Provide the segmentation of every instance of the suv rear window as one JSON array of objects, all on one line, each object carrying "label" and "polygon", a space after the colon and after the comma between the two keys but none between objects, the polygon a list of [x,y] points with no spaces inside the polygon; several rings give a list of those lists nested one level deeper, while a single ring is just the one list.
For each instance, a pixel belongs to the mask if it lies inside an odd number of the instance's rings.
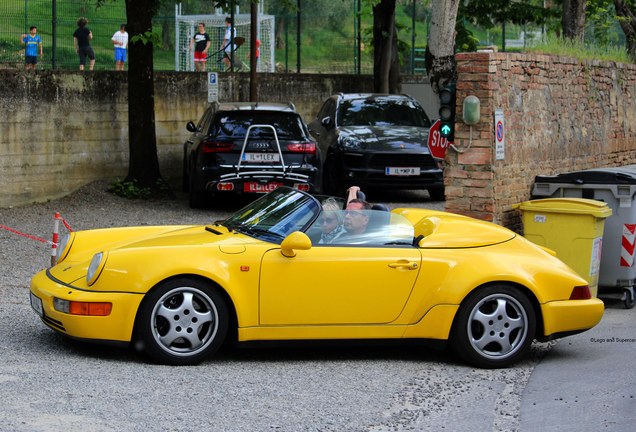
[{"label": "suv rear window", "polygon": [[[258,111],[234,111],[230,112],[218,112],[211,127],[210,134],[221,139],[243,139],[250,125],[270,125],[275,128],[279,139],[304,140],[305,136],[304,126],[299,115],[295,113]],[[273,131],[269,128],[253,128],[250,133],[250,137],[261,138],[273,138]]]}]

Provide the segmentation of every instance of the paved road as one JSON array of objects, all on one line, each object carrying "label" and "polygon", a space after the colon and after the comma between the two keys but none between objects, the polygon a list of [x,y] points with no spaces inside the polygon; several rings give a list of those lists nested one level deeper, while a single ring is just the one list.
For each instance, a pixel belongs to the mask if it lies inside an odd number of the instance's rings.
[{"label": "paved road", "polygon": [[[636,336],[634,312],[611,306],[601,324],[593,331],[551,344],[534,344],[529,359],[503,371],[469,368],[447,353],[411,347],[305,348],[228,350],[196,367],[170,367],[155,365],[133,351],[84,344],[64,339],[44,326],[30,309],[27,298],[29,278],[48,263],[47,249],[37,242],[0,229],[0,395],[0,431],[196,431],[445,431],[586,430],[631,431],[636,410],[634,368],[636,343],[618,340]],[[50,239],[53,213],[59,210],[75,229],[136,224],[174,223],[201,223],[221,217],[231,209],[190,211],[183,196],[177,201],[141,202],[116,199],[94,185],[64,199],[22,208],[0,209],[0,224]],[[388,202],[391,207],[416,205],[441,209],[442,203],[429,202],[425,194],[369,195],[371,200]]]}]

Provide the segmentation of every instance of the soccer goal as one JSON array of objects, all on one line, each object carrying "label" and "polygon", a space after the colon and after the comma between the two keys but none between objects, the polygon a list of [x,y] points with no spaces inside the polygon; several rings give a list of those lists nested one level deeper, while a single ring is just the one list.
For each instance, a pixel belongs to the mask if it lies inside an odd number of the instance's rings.
[{"label": "soccer goal", "polygon": [[[180,71],[194,71],[194,54],[189,48],[191,39],[198,30],[198,23],[204,23],[211,40],[206,69],[208,71],[224,71],[222,60],[223,53],[219,51],[224,38],[225,30],[225,19],[229,14],[217,10],[214,14],[204,15],[182,15],[180,3],[175,8],[175,70]],[[260,43],[260,55],[257,65],[257,72],[275,72],[275,64],[274,42],[275,34],[275,16],[262,14],[259,10],[257,28],[257,39]],[[237,38],[242,37],[245,41],[242,46],[234,52],[235,59],[240,61],[249,68],[250,38],[251,25],[250,14],[234,14],[234,24]]]}]

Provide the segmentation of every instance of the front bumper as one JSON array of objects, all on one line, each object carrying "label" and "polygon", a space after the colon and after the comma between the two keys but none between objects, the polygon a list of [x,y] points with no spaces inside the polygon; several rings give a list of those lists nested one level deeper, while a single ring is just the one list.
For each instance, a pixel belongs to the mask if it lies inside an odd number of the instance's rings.
[{"label": "front bumper", "polygon": [[[58,283],[49,276],[47,270],[43,270],[32,277],[30,293],[41,301],[42,306],[40,318],[49,327],[58,332],[73,338],[103,341],[130,342],[132,338],[132,334],[137,311],[143,298],[143,294],[138,294],[119,292],[98,292],[82,290]],[[90,302],[112,302],[112,309],[110,315],[102,316],[72,315],[55,310],[53,304],[53,297],[69,301]]]},{"label": "front bumper", "polygon": [[544,336],[539,340],[548,340],[553,339],[562,335],[576,334],[589,329],[596,325],[601,321],[604,311],[604,303],[597,298],[586,300],[570,300],[549,302],[541,305],[544,325]]}]

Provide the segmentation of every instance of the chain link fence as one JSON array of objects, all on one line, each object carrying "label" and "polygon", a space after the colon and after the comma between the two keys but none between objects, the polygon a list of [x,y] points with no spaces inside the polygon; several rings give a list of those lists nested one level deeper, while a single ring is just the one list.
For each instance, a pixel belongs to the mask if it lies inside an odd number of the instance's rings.
[{"label": "chain link fence", "polygon": [[[315,0],[311,2],[300,2],[301,10],[285,10],[277,0],[259,2],[259,14],[273,18],[273,29],[258,29],[260,39],[270,44],[272,53],[265,71],[311,73],[330,73],[371,74],[373,69],[372,34],[373,15],[369,3],[357,0]],[[78,17],[85,17],[93,34],[92,46],[96,55],[95,70],[113,70],[114,66],[112,36],[126,20],[125,0],[109,0],[96,8],[96,0],[0,0],[0,68],[25,68],[25,45],[21,42],[31,26],[36,26],[43,45],[43,57],[38,58],[38,69],[76,70],[79,66],[79,59],[73,45],[73,35]],[[154,46],[154,62],[156,70],[185,70],[182,52],[189,44],[176,19],[179,15],[204,16],[216,20],[231,14],[213,8],[213,2],[208,0],[185,0],[178,5],[165,1],[153,21],[153,30],[161,36],[161,43]],[[404,73],[424,73],[423,60],[427,25],[425,8],[415,0],[398,1],[400,56]],[[249,17],[250,7],[248,0],[236,0],[235,16]],[[249,66],[249,43],[237,50],[237,55]],[[222,62],[213,60],[208,62],[207,70],[223,70]],[[219,47],[211,46],[210,51],[216,51]]]}]

